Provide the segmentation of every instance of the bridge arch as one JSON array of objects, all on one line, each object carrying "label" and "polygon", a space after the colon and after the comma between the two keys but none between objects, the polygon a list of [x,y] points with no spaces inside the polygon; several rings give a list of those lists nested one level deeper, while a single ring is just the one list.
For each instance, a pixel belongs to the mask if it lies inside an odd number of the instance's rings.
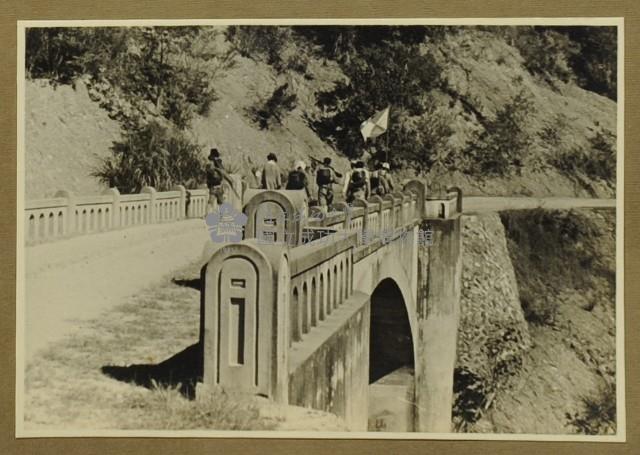
[{"label": "bridge arch", "polygon": [[413,370],[414,364],[414,338],[412,332],[408,310],[401,290],[397,283],[391,278],[385,278],[377,286],[371,295],[370,322],[369,383],[375,382],[401,368],[408,368]]},{"label": "bridge arch", "polygon": [[414,431],[416,412],[414,404],[416,392],[415,370],[416,352],[419,348],[413,334],[409,308],[398,283],[393,278],[383,278],[373,291],[370,297],[369,369],[367,427],[369,431]]}]

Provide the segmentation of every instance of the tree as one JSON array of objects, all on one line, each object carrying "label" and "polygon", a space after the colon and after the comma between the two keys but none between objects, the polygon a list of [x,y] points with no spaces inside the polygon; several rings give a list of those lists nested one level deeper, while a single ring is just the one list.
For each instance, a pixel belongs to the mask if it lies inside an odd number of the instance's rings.
[{"label": "tree", "polygon": [[[439,84],[441,69],[431,54],[427,52],[417,43],[411,44],[415,32],[412,28],[407,39],[374,40],[370,43],[361,37],[351,38],[354,52],[349,51],[348,56],[343,58],[341,65],[347,79],[339,83],[331,90],[318,95],[318,105],[325,115],[314,123],[314,127],[323,138],[352,158],[362,154],[364,145],[359,132],[360,123],[375,112],[387,106],[391,105],[390,129],[388,133],[389,149],[394,150],[394,155],[409,158],[415,155],[402,153],[416,148],[414,135],[399,120],[403,118],[420,116],[427,111],[428,92]],[[386,141],[377,148],[386,153],[387,146]],[[359,32],[366,37],[370,30]]]}]

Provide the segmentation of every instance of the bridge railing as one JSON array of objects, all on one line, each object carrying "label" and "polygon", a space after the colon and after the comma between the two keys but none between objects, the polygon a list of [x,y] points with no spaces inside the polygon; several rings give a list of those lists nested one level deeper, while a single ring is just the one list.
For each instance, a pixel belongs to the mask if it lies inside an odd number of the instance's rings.
[{"label": "bridge railing", "polygon": [[107,189],[102,195],[90,196],[75,196],[66,191],[59,191],[54,198],[27,201],[25,205],[24,219],[25,225],[25,242],[31,244],[76,235],[88,234],[132,226],[175,221],[186,218],[200,218],[206,214],[209,193],[207,189],[187,190],[179,184],[172,191],[158,192],[153,187],[146,187],[138,194],[121,195],[116,188]]},{"label": "bridge railing", "polygon": [[455,215],[457,194],[451,193],[427,201],[424,183],[408,182],[402,193],[356,201],[352,205],[336,204],[325,213],[312,209],[307,211],[302,193],[298,191],[265,191],[251,190],[246,194],[244,212],[247,217],[243,242],[219,248],[203,269],[204,284],[202,335],[204,342],[204,382],[237,388],[286,402],[289,374],[294,375],[307,364],[323,341],[338,327],[342,327],[366,300],[366,295],[354,292],[354,264],[388,242],[380,237],[400,238],[404,231],[412,229],[434,210],[441,216]]},{"label": "bridge railing", "polygon": [[324,238],[290,249],[289,260],[290,273],[289,324],[288,328],[289,338],[289,347],[295,347],[299,343],[303,342],[312,329],[319,326],[350,297],[353,290],[352,275],[352,249],[357,245],[357,233],[342,231],[337,231],[339,238],[328,241]]}]

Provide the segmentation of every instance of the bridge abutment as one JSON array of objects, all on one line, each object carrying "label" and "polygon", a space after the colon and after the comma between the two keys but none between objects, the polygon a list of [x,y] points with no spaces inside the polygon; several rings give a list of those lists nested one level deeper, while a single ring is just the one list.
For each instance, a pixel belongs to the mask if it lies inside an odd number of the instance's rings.
[{"label": "bridge abutment", "polygon": [[433,242],[430,246],[419,241],[418,250],[418,282],[416,346],[417,346],[415,363],[416,431],[425,432],[451,432],[451,426],[453,395],[453,384],[460,302],[462,261],[461,234],[461,220],[459,216],[450,219],[423,220],[421,228],[424,231],[432,231]]}]

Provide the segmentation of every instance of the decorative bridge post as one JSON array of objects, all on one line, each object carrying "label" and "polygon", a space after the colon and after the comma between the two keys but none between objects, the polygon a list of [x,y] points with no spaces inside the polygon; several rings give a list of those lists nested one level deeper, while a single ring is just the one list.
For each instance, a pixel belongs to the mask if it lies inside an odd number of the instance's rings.
[{"label": "decorative bridge post", "polygon": [[262,395],[281,403],[288,403],[288,369],[286,352],[288,345],[289,270],[287,257],[282,247],[271,245],[258,249],[254,241],[243,241],[242,243],[230,244],[218,249],[204,267],[202,273],[204,281],[204,296],[201,313],[201,325],[204,356],[204,369],[203,382],[205,386],[222,386],[226,388]]},{"label": "decorative bridge post", "polygon": [[298,192],[254,191],[244,209],[247,219],[243,242],[221,245],[203,268],[204,294],[201,311],[201,328],[204,351],[204,369],[203,382],[205,386],[221,386],[267,397],[281,403],[288,403],[288,351],[290,344],[290,289],[289,248],[302,242],[303,201]]}]

